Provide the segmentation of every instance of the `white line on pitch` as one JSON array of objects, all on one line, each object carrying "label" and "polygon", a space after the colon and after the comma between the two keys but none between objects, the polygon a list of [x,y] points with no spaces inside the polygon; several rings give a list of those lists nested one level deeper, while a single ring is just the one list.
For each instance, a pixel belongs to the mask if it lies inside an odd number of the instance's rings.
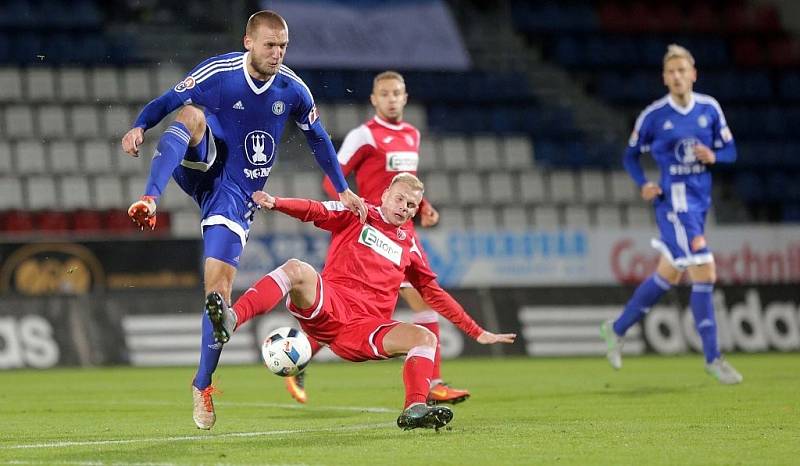
[{"label": "white line on pitch", "polygon": [[395,425],[391,423],[382,423],[380,424],[365,424],[349,426],[342,426],[314,429],[299,429],[255,432],[246,432],[200,435],[144,438],[136,439],[103,440],[93,441],[66,441],[16,445],[0,446],[0,449],[23,449],[54,448],[80,446],[117,445],[143,443],[153,443],[202,440],[230,438],[240,438],[283,435],[308,434],[335,431],[353,431],[389,427]]},{"label": "white line on pitch", "polygon": [[[382,407],[338,406],[325,405],[321,406],[295,403],[245,402],[215,401],[215,406],[242,407],[258,407],[269,408],[296,409],[314,411],[346,411],[376,413],[387,413],[396,412],[400,409],[394,409]],[[82,400],[74,400],[62,403],[101,405],[148,405],[171,406],[185,405],[187,403],[175,401],[153,400],[148,401],[144,400],[128,400],[106,401]]]}]

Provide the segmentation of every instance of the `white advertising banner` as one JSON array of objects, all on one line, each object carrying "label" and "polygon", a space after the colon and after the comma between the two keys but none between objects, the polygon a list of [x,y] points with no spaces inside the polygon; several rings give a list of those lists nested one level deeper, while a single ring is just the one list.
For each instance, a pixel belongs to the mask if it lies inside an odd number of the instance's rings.
[{"label": "white advertising banner", "polygon": [[470,58],[461,38],[456,24],[444,2],[437,0],[405,2],[379,2],[351,5],[333,1],[266,0],[261,2],[262,6],[279,12],[289,24],[290,39],[287,65],[298,68],[405,69],[454,70],[467,70],[470,66]]},{"label": "white advertising banner", "polygon": [[[654,229],[626,230],[564,230],[512,232],[492,231],[419,231],[429,260],[443,285],[451,287],[530,286],[634,283],[641,281],[654,271],[659,258],[659,252],[651,247],[650,240],[658,234]],[[710,230],[707,236],[717,264],[718,282],[722,284],[759,283],[800,283],[800,227],[766,226],[748,226],[744,227],[717,227]]]}]

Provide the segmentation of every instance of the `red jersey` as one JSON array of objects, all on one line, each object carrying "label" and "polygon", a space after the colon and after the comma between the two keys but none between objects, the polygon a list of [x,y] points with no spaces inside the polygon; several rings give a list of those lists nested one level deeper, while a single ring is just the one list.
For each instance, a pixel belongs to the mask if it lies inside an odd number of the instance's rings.
[{"label": "red jersey", "polygon": [[380,209],[370,204],[365,225],[339,201],[320,202],[304,199],[276,198],[275,209],[306,222],[312,221],[316,226],[332,233],[331,243],[321,277],[327,286],[335,286],[337,293],[348,303],[351,320],[361,316],[389,319],[394,312],[401,283],[408,279],[433,309],[441,314],[474,339],[484,331],[447,292],[443,290],[435,280],[436,276],[425,261],[414,236],[404,229],[393,225],[386,221]]},{"label": "red jersey", "polygon": [[[377,205],[381,204],[381,196],[395,175],[402,172],[408,172],[416,175],[419,159],[420,131],[411,124],[404,122],[393,124],[375,116],[371,120],[350,131],[346,136],[338,152],[337,157],[345,176],[354,171],[358,194],[368,202]],[[337,193],[329,179],[325,177],[323,187],[331,198],[338,199]]]}]

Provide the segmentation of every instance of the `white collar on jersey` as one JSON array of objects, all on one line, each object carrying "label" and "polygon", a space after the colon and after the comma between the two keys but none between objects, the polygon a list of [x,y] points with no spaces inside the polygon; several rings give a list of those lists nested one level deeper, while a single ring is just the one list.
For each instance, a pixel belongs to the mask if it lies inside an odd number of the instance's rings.
[{"label": "white collar on jersey", "polygon": [[680,114],[685,115],[689,114],[693,109],[695,105],[694,93],[691,93],[689,102],[686,107],[682,107],[673,99],[671,94],[668,94],[668,102],[671,107]]},{"label": "white collar on jersey", "polygon": [[275,74],[260,88],[254,83],[253,79],[249,74],[247,64],[249,53],[249,51],[243,55],[243,64],[242,68],[246,81],[251,89],[255,94],[259,95],[265,92],[271,85],[275,78]]},{"label": "white collar on jersey", "polygon": [[401,124],[393,124],[385,120],[380,118],[380,117],[376,115],[373,117],[374,121],[383,126],[396,131],[403,129],[402,121]]}]

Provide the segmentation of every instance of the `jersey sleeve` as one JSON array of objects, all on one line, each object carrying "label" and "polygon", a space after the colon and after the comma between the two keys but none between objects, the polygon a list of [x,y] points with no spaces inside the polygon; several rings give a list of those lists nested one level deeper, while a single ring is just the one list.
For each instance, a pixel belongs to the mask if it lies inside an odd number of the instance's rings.
[{"label": "jersey sleeve", "polygon": [[[348,132],[337,154],[337,159],[341,167],[342,172],[345,177],[352,172],[357,172],[363,161],[375,149],[375,143],[372,134],[364,124]],[[323,181],[323,188],[331,199],[338,199],[337,193],[329,177],[326,176]]]},{"label": "jersey sleeve", "polygon": [[623,165],[631,177],[636,183],[640,187],[647,182],[646,177],[640,163],[640,159],[641,155],[650,151],[650,146],[653,140],[652,121],[652,114],[644,110],[637,119],[629,139],[627,147],[623,159]]},{"label": "jersey sleeve", "polygon": [[335,201],[329,201],[321,202],[307,199],[285,198],[276,198],[274,210],[278,211],[296,218],[304,222],[313,222],[316,227],[332,232],[341,230],[354,221],[357,221],[357,217],[344,206],[341,202]]},{"label": "jersey sleeve", "polygon": [[474,339],[476,339],[485,331],[464,309],[451,295],[441,288],[436,280],[431,280],[424,285],[419,287],[415,286],[422,296],[427,304],[429,304],[433,310],[445,317],[465,333]]},{"label": "jersey sleeve", "polygon": [[216,57],[205,61],[196,66],[185,78],[163,94],[146,105],[140,113],[133,126],[147,130],[156,125],[171,112],[183,105],[195,104],[205,108],[214,113],[219,110],[220,92],[220,83],[225,71],[229,71],[235,67],[237,62],[242,63],[242,55],[237,55],[231,58]]},{"label": "jersey sleeve", "polygon": [[712,98],[712,108],[714,109],[715,117],[713,123],[713,149],[715,152],[716,162],[731,163],[736,161],[737,153],[733,136],[720,105],[716,100]]}]

